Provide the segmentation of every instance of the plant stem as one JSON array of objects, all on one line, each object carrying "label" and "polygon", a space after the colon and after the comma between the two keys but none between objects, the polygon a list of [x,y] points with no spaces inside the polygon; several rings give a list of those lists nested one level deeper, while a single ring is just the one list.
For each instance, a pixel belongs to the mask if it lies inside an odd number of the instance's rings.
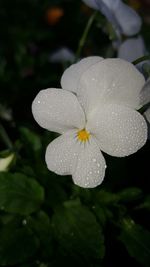
[{"label": "plant stem", "polygon": [[142,62],[142,61],[149,60],[150,59],[150,55],[146,55],[148,56],[143,56],[139,58],[132,62],[132,64],[136,65]]},{"label": "plant stem", "polygon": [[0,136],[3,141],[9,149],[12,149],[13,147],[13,145],[7,133],[2,125],[0,123]]},{"label": "plant stem", "polygon": [[76,55],[76,59],[79,59],[81,54],[81,52],[83,48],[87,38],[88,34],[95,19],[98,13],[96,10],[91,16],[88,21],[82,36],[79,42],[78,50],[77,51]]},{"label": "plant stem", "polygon": [[146,104],[137,111],[143,115],[145,111],[149,108],[150,108],[150,103],[148,103]]}]

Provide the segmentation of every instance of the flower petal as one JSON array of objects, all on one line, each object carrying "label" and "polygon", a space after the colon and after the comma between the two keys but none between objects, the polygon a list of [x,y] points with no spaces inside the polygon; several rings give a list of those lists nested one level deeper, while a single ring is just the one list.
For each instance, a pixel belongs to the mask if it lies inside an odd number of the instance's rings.
[{"label": "flower petal", "polygon": [[85,118],[84,113],[76,97],[73,93],[60,89],[56,89],[50,88],[52,89],[48,89],[40,91],[36,97],[33,102],[32,107],[33,116],[40,126],[54,132],[62,133],[69,129],[78,128],[83,128],[85,123]]},{"label": "flower petal", "polygon": [[51,143],[49,145],[46,152],[46,162],[49,169],[54,172],[61,175],[65,175],[72,174],[74,183],[82,187],[89,188],[95,187],[102,182],[105,174],[105,170],[106,166],[105,161],[96,142],[91,136],[89,142],[85,143],[79,142],[76,137],[76,132],[69,132],[64,134],[56,139]]},{"label": "flower petal", "polygon": [[83,107],[86,112],[88,113],[100,103],[104,104],[105,103],[116,103],[123,104],[127,106],[135,108],[139,106],[139,93],[145,82],[144,76],[130,63],[121,59],[107,59],[95,64],[89,68],[86,72],[84,72],[80,80],[77,94],[79,101]]},{"label": "flower petal", "polygon": [[120,1],[119,5],[117,7],[114,11],[115,13],[116,19],[121,28],[122,32],[123,33],[128,36],[131,36],[136,34],[140,31],[142,23],[142,21],[140,17],[135,10],[130,7],[122,2]]},{"label": "flower petal", "polygon": [[149,103],[150,101],[150,79],[149,77],[145,84],[140,93],[140,102],[141,106],[145,106],[144,105]]},{"label": "flower petal", "polygon": [[99,9],[102,13],[108,20],[113,26],[116,31],[116,32],[119,37],[120,33],[120,26],[117,21],[115,14],[115,10],[117,9],[119,4],[120,4],[120,0],[95,0]]},{"label": "flower petal", "polygon": [[51,54],[50,53],[49,60],[50,62],[55,63],[73,62],[75,59],[75,54],[70,49],[66,47],[63,47],[55,51]]},{"label": "flower petal", "polygon": [[94,64],[103,60],[103,58],[96,56],[92,56],[83,59],[77,63],[72,65],[68,68],[65,71],[62,76],[61,81],[61,85],[63,89],[71,91],[76,93],[78,86],[78,85],[80,78],[85,71]]},{"label": "flower petal", "polygon": [[130,62],[131,62],[145,55],[146,53],[146,49],[143,38],[140,36],[136,38],[130,38],[124,41],[120,46],[118,52],[118,57],[126,60]]},{"label": "flower petal", "polygon": [[136,11],[126,4],[119,0],[113,0],[115,1],[109,0],[83,0],[83,2],[87,4],[90,7],[97,10],[100,10],[103,14],[112,24],[117,31],[117,32],[121,31],[120,32],[128,36],[131,36],[136,34],[140,31],[142,23],[140,16],[138,15]]},{"label": "flower petal", "polygon": [[120,0],[113,0],[115,1],[109,0],[96,0],[97,4],[100,3],[98,4],[102,4],[106,6],[108,7],[106,8],[109,8],[111,10],[115,10],[118,6],[118,4],[122,1]]},{"label": "flower petal", "polygon": [[85,4],[91,8],[98,10],[99,9],[95,0],[82,0]]},{"label": "flower petal", "polygon": [[46,152],[46,156],[45,156],[48,169],[60,175],[67,175],[71,174],[74,170],[76,165],[77,156],[78,148],[79,150],[79,145],[77,145],[76,135],[76,131],[69,131],[64,134],[60,136],[50,143],[47,148]]},{"label": "flower petal", "polygon": [[144,114],[148,122],[150,123],[150,108],[148,108],[145,112]]},{"label": "flower petal", "polygon": [[105,174],[106,165],[105,160],[101,152],[95,139],[91,137],[89,143],[85,143],[87,144],[81,146],[77,161],[77,163],[75,171],[73,174],[73,180],[75,184],[81,187],[88,188],[93,188],[101,184],[104,178]]},{"label": "flower petal", "polygon": [[98,140],[100,149],[105,152],[113,156],[121,157],[130,155],[134,153],[138,150],[145,144],[147,137],[147,125],[145,120],[143,116],[139,113],[133,109],[115,104],[109,104],[111,105],[106,105],[95,110],[89,119],[87,127],[87,130],[94,134]]}]

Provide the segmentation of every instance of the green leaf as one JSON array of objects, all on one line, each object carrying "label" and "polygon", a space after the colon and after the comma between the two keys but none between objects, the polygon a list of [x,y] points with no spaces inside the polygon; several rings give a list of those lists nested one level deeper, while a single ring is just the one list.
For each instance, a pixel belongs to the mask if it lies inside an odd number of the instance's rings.
[{"label": "green leaf", "polygon": [[142,196],[142,190],[138,188],[134,187],[136,188],[132,187],[134,188],[129,188],[125,189],[118,193],[118,195],[119,199],[123,202],[130,202],[140,199]]},{"label": "green leaf", "polygon": [[113,215],[112,211],[111,211],[106,207],[98,205],[95,205],[91,208],[93,208],[93,211],[97,219],[100,223],[100,224],[104,226],[108,220],[110,223],[110,221],[113,217]]},{"label": "green leaf", "polygon": [[0,207],[1,209],[11,213],[17,213],[23,215],[27,215],[35,211],[39,208],[42,203],[44,199],[44,193],[43,189],[37,181],[33,179],[29,178],[22,174],[18,173],[13,174],[7,173],[0,173]]},{"label": "green leaf", "polygon": [[74,185],[72,185],[72,199],[77,199],[79,197],[81,200],[81,202],[88,204],[91,202],[92,198],[92,191],[89,189],[82,188],[78,186]]},{"label": "green leaf", "polygon": [[145,229],[141,226],[136,224],[131,219],[128,219],[124,220],[121,226],[121,233],[119,239],[122,241],[126,248],[129,254],[145,267],[149,267],[150,265],[150,232]]},{"label": "green leaf", "polygon": [[47,206],[53,209],[57,206],[59,205],[67,199],[67,195],[60,182],[57,181],[56,176],[55,178],[54,176],[55,180],[49,177],[48,178],[47,182],[46,180],[45,193],[45,201]]},{"label": "green leaf", "polygon": [[13,265],[18,264],[30,259],[32,257],[33,257],[37,250],[39,245],[37,239],[33,234],[31,230],[25,227],[19,228],[18,229],[14,228],[10,225],[2,228],[0,232],[0,265],[3,266]]},{"label": "green leaf", "polygon": [[91,257],[94,258],[104,258],[104,238],[102,232],[101,226],[98,224],[94,215],[89,209],[84,206],[78,201],[69,201],[64,203],[63,207],[60,207],[55,213],[53,217],[53,225],[56,238],[62,248],[64,248],[65,252],[70,255],[74,255],[81,256],[87,259]]},{"label": "green leaf", "polygon": [[29,129],[24,127],[22,127],[20,128],[21,138],[22,140],[27,149],[28,153],[30,153],[30,157],[32,155],[34,157],[38,157],[40,152],[42,148],[42,146],[40,138],[38,135]]},{"label": "green leaf", "polygon": [[[85,263],[86,262],[82,259],[77,259],[77,257],[71,257],[70,255],[66,255],[65,257],[60,255],[59,256],[54,259],[56,260],[53,260],[53,261],[49,263],[47,267],[58,267],[62,266],[63,267],[63,266],[68,267],[75,267],[80,266],[78,267],[83,267],[87,266]],[[92,266],[89,264],[88,266]],[[91,265],[94,267],[96,266]],[[100,265],[99,267],[101,267]]]},{"label": "green leaf", "polygon": [[97,192],[95,196],[95,203],[99,203],[101,205],[112,205],[118,202],[119,199],[117,194],[112,193],[104,190],[101,190]]},{"label": "green leaf", "polygon": [[150,64],[144,63],[143,62],[142,69],[145,75],[144,76],[148,77],[146,78],[150,77]]},{"label": "green leaf", "polygon": [[150,195],[146,196],[146,197],[143,202],[144,203],[142,203],[135,209],[142,209],[150,211]]},{"label": "green leaf", "polygon": [[48,260],[52,255],[52,229],[49,217],[48,216],[45,212],[41,211],[35,215],[31,217],[27,220],[27,223],[39,239],[41,247],[40,248],[40,253],[41,257]]}]

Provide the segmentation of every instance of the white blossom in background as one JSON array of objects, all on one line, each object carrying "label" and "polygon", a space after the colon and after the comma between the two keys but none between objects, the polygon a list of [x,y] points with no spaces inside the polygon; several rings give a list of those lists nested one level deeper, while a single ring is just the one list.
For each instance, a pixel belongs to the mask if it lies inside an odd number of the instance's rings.
[{"label": "white blossom in background", "polygon": [[[142,37],[143,36],[139,36],[135,38],[130,38],[126,40],[119,46],[118,51],[118,58],[121,58],[126,60],[130,62],[132,62],[139,58],[148,54],[144,41]],[[143,64],[148,63],[150,63],[149,59],[136,65],[141,71]]]},{"label": "white blossom in background", "polygon": [[150,108],[148,108],[145,113],[145,116],[148,122],[150,123]]},{"label": "white blossom in background", "polygon": [[72,63],[75,59],[75,55],[71,50],[66,47],[62,47],[64,48],[61,48],[53,52],[49,57],[49,61],[53,63],[61,63],[68,62]]},{"label": "white blossom in background", "polygon": [[0,118],[1,118],[7,121],[12,121],[13,120],[12,111],[10,108],[8,108],[2,104],[0,102]]},{"label": "white blossom in background", "polygon": [[143,36],[139,36],[135,38],[129,38],[123,42],[120,46],[118,50],[118,57],[126,60],[130,62],[131,62],[141,57],[146,55],[147,53],[147,52],[144,41],[142,37]]},{"label": "white blossom in background", "polygon": [[52,88],[40,91],[33,102],[32,107],[33,116],[40,126],[49,130],[62,134],[48,145],[46,152],[46,161],[48,169],[60,175],[71,175],[75,184],[85,188],[92,188],[101,184],[104,178],[106,166],[105,160],[101,151],[113,156],[120,157],[124,157],[136,152],[145,144],[147,137],[147,125],[143,116],[135,110],[140,107],[140,92],[145,82],[143,75],[130,63],[120,59],[105,59],[98,57],[88,57],[69,67],[64,73],[61,80],[62,89],[58,89]]},{"label": "white blossom in background", "polygon": [[3,171],[7,171],[10,165],[14,159],[15,156],[12,152],[10,155],[4,158],[0,158],[0,171],[2,172]]},{"label": "white blossom in background", "polygon": [[140,17],[135,10],[131,8],[131,7],[124,3],[120,0],[81,0],[90,7],[94,9],[99,10],[108,20],[113,26],[118,34],[123,34],[127,36],[131,36],[136,34],[140,31],[142,22]]}]

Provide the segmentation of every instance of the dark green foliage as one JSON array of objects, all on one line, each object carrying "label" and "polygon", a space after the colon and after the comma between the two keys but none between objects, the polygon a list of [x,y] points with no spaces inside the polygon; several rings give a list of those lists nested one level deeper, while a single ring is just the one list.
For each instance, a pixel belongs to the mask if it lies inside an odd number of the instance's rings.
[{"label": "dark green foliage", "polygon": [[[25,267],[102,267],[124,267],[128,266],[143,267],[150,267],[150,223],[149,158],[150,145],[149,141],[137,154],[126,158],[115,158],[105,155],[109,167],[102,185],[94,189],[83,189],[73,184],[70,176],[61,177],[47,170],[45,160],[45,152],[47,145],[58,135],[44,130],[37,125],[32,116],[31,105],[34,98],[41,88],[60,87],[60,78],[68,63],[50,63],[49,56],[54,50],[66,46],[76,53],[80,39],[89,18],[93,11],[85,6],[81,0],[0,0],[0,158],[6,157],[13,153],[14,158],[6,172],[0,172],[0,266]],[[82,50],[81,57],[93,55],[99,55],[105,57],[112,57],[116,55],[111,39],[116,36],[112,27],[101,14],[98,14]],[[46,17],[47,11],[53,6],[62,8],[64,14],[55,25],[50,25]],[[149,50],[150,39],[149,25],[144,23],[142,31]],[[149,65],[144,65],[144,71],[147,78],[150,73]],[[144,16],[143,8],[140,13]]]},{"label": "dark green foliage", "polygon": [[78,255],[82,256],[87,261],[91,258],[95,259],[104,258],[104,238],[101,227],[97,222],[95,216],[84,206],[78,201],[70,201],[66,202],[65,201],[63,206],[56,210],[53,217],[52,222],[54,229],[56,238],[61,247],[64,249],[67,254],[75,256]]},{"label": "dark green foliage", "polygon": [[128,219],[126,220],[124,220],[121,226],[121,232],[120,239],[124,244],[130,255],[133,257],[140,263],[144,266],[149,267],[150,263],[150,232],[145,229],[139,225],[135,224],[132,220]]},{"label": "dark green foliage", "polygon": [[42,187],[33,179],[31,179],[22,174],[17,173],[13,174],[7,173],[0,173],[0,209],[11,213],[17,213],[23,215],[28,215],[38,209],[42,203],[44,199],[44,192]]},{"label": "dark green foliage", "polygon": [[28,261],[34,256],[38,249],[39,245],[38,239],[36,237],[31,230],[26,227],[17,227],[17,228],[11,225],[7,225],[1,228],[0,234],[1,238],[0,239],[0,265],[4,266],[13,265],[24,262]]}]

